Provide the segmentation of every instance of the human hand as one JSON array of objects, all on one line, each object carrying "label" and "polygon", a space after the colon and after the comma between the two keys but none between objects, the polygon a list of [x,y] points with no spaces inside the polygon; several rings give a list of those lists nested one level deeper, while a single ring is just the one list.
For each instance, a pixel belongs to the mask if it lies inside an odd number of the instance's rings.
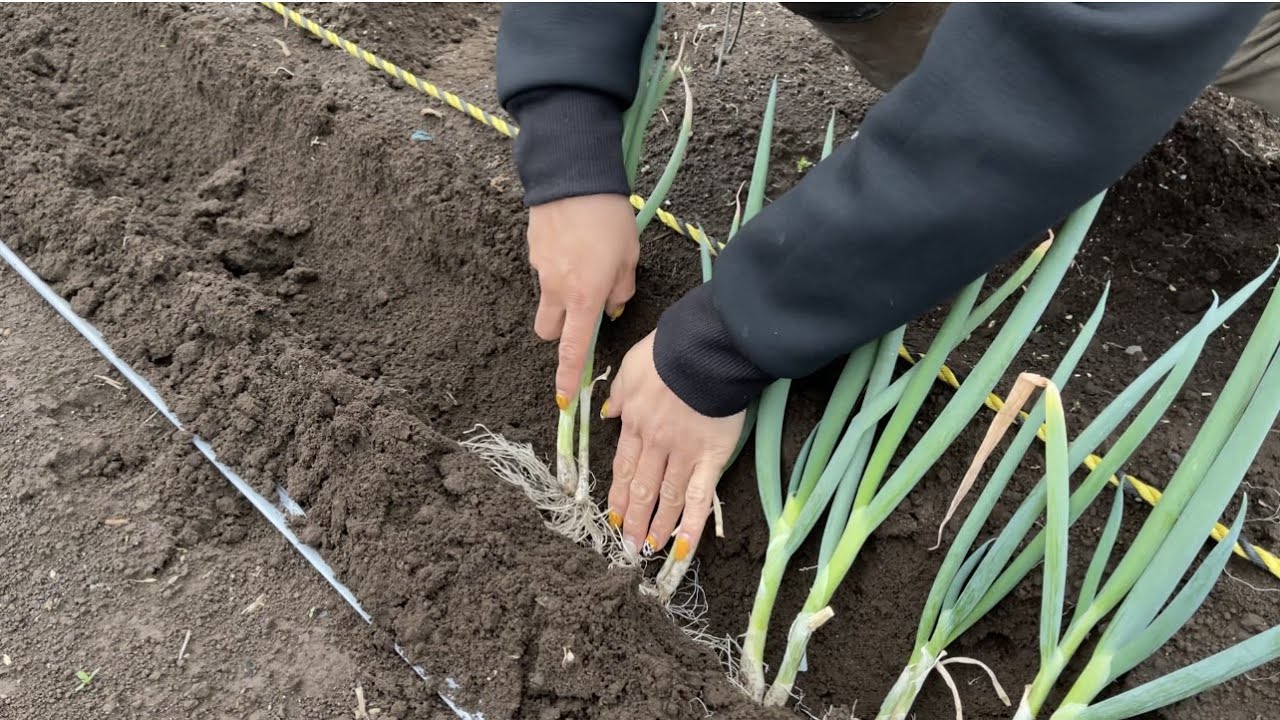
[{"label": "human hand", "polygon": [[706,417],[688,406],[666,386],[656,370],[653,354],[654,333],[649,334],[626,354],[600,413],[604,417],[622,417],[622,429],[613,464],[613,478],[609,494],[609,522],[622,530],[627,549],[633,552],[645,545],[651,553],[666,545],[680,519],[679,531],[673,549],[676,560],[683,560],[695,551],[711,511],[716,484],[739,439],[745,419],[745,412],[722,418]]},{"label": "human hand", "polygon": [[635,285],[634,275],[639,256],[639,243],[633,210],[627,197],[610,193],[566,198],[531,207],[528,229],[530,263],[539,275],[540,300],[535,320],[535,333],[546,342],[559,339],[557,371],[555,381],[557,406],[565,410],[576,396],[597,322],[603,311],[615,320],[634,293]]}]

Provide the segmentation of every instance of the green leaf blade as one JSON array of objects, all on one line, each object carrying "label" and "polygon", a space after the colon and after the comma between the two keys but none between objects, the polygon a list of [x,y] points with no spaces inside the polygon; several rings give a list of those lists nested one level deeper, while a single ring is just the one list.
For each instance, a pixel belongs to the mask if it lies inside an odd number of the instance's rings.
[{"label": "green leaf blade", "polygon": [[1091,606],[1096,596],[1102,575],[1114,549],[1123,517],[1124,499],[1124,484],[1117,485],[1108,519],[1085,575],[1072,619],[1069,624],[1073,625],[1078,622],[1087,608]]},{"label": "green leaf blade", "polygon": [[1214,655],[1089,707],[1075,715],[1075,720],[1123,720],[1156,710],[1193,696],[1274,660],[1280,657],[1280,625],[1265,631]]},{"label": "green leaf blade", "polygon": [[[865,388],[869,396],[880,391],[878,384],[870,382],[876,377],[875,372],[880,369],[882,343],[873,341],[854,351],[849,357],[844,366],[817,426],[814,449],[806,463],[801,484],[797,491],[797,497],[804,502],[812,492],[814,486],[826,467],[839,440],[842,430],[848,423],[859,396]],[[890,373],[895,359],[890,357]]]},{"label": "green leaf blade", "polygon": [[1042,666],[1047,665],[1059,643],[1066,588],[1070,492],[1069,477],[1071,473],[1068,457],[1065,414],[1060,395],[1056,387],[1049,383],[1044,390],[1046,401],[1046,473],[1047,497],[1045,531],[1047,539],[1044,568],[1044,581],[1042,591],[1040,649]]},{"label": "green leaf blade", "polygon": [[[1280,288],[1278,284],[1243,353],[1224,389],[1174,476],[1110,580],[1099,594],[1118,593],[1125,599],[1103,638],[1120,635],[1119,641],[1131,637],[1137,628],[1145,628],[1168,598],[1202,546],[1208,530],[1214,526],[1234,494],[1280,412],[1280,359],[1276,358],[1280,342]],[[1126,596],[1119,591],[1133,588]],[[1199,446],[1200,457],[1192,456]],[[1128,568],[1131,575],[1121,575]]]},{"label": "green leaf blade", "polygon": [[644,132],[649,119],[640,120],[643,108],[660,71],[663,62],[655,60],[657,41],[660,32],[665,10],[662,3],[656,3],[653,18],[641,54],[637,95],[623,116],[623,134],[622,143],[624,159],[624,167],[629,185],[634,192],[636,175],[643,144]]},{"label": "green leaf blade", "polygon": [[674,148],[663,173],[636,218],[638,231],[643,232],[665,200],[682,164],[692,132],[693,106],[693,97],[687,81],[683,81],[685,105],[679,134]]},{"label": "green leaf blade", "polygon": [[[1093,419],[1071,444],[1070,452],[1072,468],[1078,466],[1106,440],[1142,400],[1155,384],[1165,378],[1185,356],[1195,337],[1194,331],[1183,336],[1143,371]],[[1030,542],[1005,569],[965,620],[959,622],[951,637],[957,637],[1001,600],[1039,564],[1044,550],[1043,541],[1042,537]],[[1279,258],[1214,311],[1207,312],[1201,323],[1215,329],[1231,318],[1272,275],[1280,262]],[[1016,526],[1023,535],[1031,528],[1044,503],[1044,489],[1042,484],[1034,489],[1015,513],[1006,529]],[[984,561],[984,565],[995,561],[1000,550],[994,547]]]},{"label": "green leaf blade", "polygon": [[874,505],[869,507],[870,526],[878,527],[955,439],[981,406],[1035,327],[1070,265],[1101,205],[1105,193],[1100,193],[1071,214],[1028,287],[994,340],[943,410],[885,484],[884,492],[877,493]]},{"label": "green leaf blade", "polygon": [[811,431],[802,445],[790,475],[787,492],[787,497],[794,497],[797,489],[800,483],[802,472],[811,452],[818,428],[816,427]]},{"label": "green leaf blade", "polygon": [[1193,613],[1200,607],[1223,572],[1238,539],[1247,513],[1247,497],[1242,500],[1241,506],[1228,534],[1216,545],[1179,592],[1147,627],[1117,652],[1112,664],[1111,680],[1115,679],[1148,657],[1167,642],[1190,618]]},{"label": "green leaf blade", "polygon": [[[923,405],[945,360],[963,339],[965,325],[985,280],[984,276],[969,283],[954,300],[947,316],[925,355],[918,363],[922,369],[913,375],[889,420],[882,429],[860,484],[855,500],[855,507],[868,507],[875,497],[888,471],[890,463]],[[936,421],[926,434],[938,426]],[[914,449],[909,457],[916,454]]]},{"label": "green leaf blade", "polygon": [[755,434],[755,454],[758,489],[763,511],[772,532],[783,508],[781,465],[781,441],[787,401],[791,380],[779,380],[769,385],[760,397]]},{"label": "green leaf blade", "polygon": [[833,109],[830,115],[826,129],[823,147],[821,152],[820,159],[825,159],[830,156],[834,149],[835,141],[835,122],[836,114]]},{"label": "green leaf blade", "polygon": [[997,540],[992,537],[979,546],[965,561],[953,576],[946,594],[941,605],[944,610],[953,608],[961,592],[986,553]]},{"label": "green leaf blade", "polygon": [[[935,583],[950,583],[949,575],[971,547],[1031,445],[1045,419],[1045,400],[1042,394],[1024,421],[954,539]],[[984,562],[961,598],[953,606],[953,617],[970,622],[977,620],[968,616],[989,589],[1030,528],[1031,517],[1023,528],[1014,520],[1002,528],[991,553],[992,562]],[[1063,391],[1067,388],[1083,355],[1091,345],[1106,311],[1110,288],[1107,283],[1093,310],[1051,377],[1051,381]],[[922,618],[921,633],[926,624],[932,624],[940,607],[940,591],[933,590]]]},{"label": "green leaf blade", "polygon": [[772,83],[765,109],[743,216],[743,222],[749,222],[763,207],[765,190],[767,182],[772,139],[776,109],[778,82],[776,76]]}]

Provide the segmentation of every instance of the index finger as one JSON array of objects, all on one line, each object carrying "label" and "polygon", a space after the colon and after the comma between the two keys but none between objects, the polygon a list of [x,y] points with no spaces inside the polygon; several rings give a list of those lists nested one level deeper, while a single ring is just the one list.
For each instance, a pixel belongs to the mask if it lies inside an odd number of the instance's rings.
[{"label": "index finger", "polygon": [[582,375],[587,362],[587,357],[594,345],[595,338],[602,316],[603,301],[596,303],[575,303],[566,308],[566,316],[558,347],[558,365],[555,383],[556,387],[556,400],[561,409],[566,409],[576,396],[583,381]]},{"label": "index finger", "polygon": [[703,460],[695,467],[686,491],[684,510],[673,548],[673,553],[676,561],[684,561],[696,551],[712,510],[712,505],[715,489],[720,477],[721,469],[720,464]]}]

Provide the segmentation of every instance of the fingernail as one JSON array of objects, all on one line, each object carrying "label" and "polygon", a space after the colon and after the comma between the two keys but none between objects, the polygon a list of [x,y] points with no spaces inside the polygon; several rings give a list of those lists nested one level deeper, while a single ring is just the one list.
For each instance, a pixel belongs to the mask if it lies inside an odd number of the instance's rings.
[{"label": "fingernail", "polygon": [[674,544],[674,556],[677,561],[683,561],[688,555],[690,547],[689,542],[685,537],[678,537]]},{"label": "fingernail", "polygon": [[657,540],[651,535],[646,537],[645,546],[645,555],[651,555],[658,550]]},{"label": "fingernail", "polygon": [[567,396],[562,393],[557,393],[555,396],[555,401],[558,408],[562,411],[566,411],[569,406],[569,400]]},{"label": "fingernail", "polygon": [[623,546],[625,551],[627,555],[635,555],[637,551],[634,542],[627,538],[623,538]]},{"label": "fingernail", "polygon": [[608,419],[608,400],[605,400],[602,404],[600,414],[601,419]]},{"label": "fingernail", "polygon": [[622,517],[614,511],[610,510],[608,513],[608,521],[611,526],[616,529],[620,529],[622,527],[623,521]]},{"label": "fingernail", "polygon": [[617,309],[609,313],[609,317],[611,321],[615,321],[623,314],[625,307],[625,303],[624,305],[620,305]]}]

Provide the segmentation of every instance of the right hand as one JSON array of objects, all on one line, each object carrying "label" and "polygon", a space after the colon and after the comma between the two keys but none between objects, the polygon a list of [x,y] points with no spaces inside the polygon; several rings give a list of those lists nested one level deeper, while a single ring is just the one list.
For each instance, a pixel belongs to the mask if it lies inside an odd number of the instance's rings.
[{"label": "right hand", "polygon": [[534,328],[537,335],[545,341],[559,340],[558,365],[555,381],[557,405],[565,410],[576,397],[597,321],[602,312],[616,320],[635,291],[635,271],[639,257],[639,243],[634,212],[627,197],[614,194],[599,194],[566,198],[531,207],[528,234],[530,262],[539,277],[540,297]]}]

